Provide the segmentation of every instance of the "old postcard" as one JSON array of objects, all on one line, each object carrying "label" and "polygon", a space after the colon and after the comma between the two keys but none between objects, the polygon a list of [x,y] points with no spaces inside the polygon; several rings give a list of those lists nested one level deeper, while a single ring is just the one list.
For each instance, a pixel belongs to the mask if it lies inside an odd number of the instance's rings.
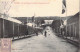
[{"label": "old postcard", "polygon": [[80,0],[0,0],[0,52],[80,52]]}]

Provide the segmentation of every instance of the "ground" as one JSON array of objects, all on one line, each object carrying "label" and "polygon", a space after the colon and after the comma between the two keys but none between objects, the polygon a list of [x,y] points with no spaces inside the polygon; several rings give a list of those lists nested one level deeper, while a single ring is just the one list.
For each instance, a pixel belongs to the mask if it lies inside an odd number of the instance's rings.
[{"label": "ground", "polygon": [[[43,32],[43,33],[39,33],[39,35],[38,36],[34,36],[29,38],[22,39],[15,41],[12,42],[12,52],[77,52],[78,48],[75,46],[69,43],[65,40],[56,36],[54,32],[52,31],[51,27],[46,27]],[[47,37],[44,36],[44,33],[46,30],[47,32]]]}]

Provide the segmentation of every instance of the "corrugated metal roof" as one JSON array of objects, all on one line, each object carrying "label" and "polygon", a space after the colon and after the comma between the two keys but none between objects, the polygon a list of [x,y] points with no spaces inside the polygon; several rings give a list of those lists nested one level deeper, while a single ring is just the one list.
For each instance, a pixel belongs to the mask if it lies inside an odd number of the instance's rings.
[{"label": "corrugated metal roof", "polygon": [[22,22],[19,20],[9,17],[3,17],[3,14],[1,14],[0,18],[10,21],[21,24]]}]

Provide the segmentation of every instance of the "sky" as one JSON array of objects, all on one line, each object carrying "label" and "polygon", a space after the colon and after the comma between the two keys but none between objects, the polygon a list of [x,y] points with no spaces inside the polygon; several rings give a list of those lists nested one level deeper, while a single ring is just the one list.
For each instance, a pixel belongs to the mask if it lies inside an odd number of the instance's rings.
[{"label": "sky", "polygon": [[[79,0],[66,0],[66,5],[68,6],[66,8],[67,8],[66,12],[64,14],[62,14],[62,0],[16,0],[12,4],[9,3],[8,5],[6,5],[6,8],[9,8],[9,6],[11,6],[8,12],[7,12],[8,15],[12,17],[31,17],[35,15],[37,17],[37,16],[61,16],[61,17],[70,16],[76,14],[77,12],[79,12]],[[1,12],[3,12],[2,8],[3,9],[3,6],[0,6],[2,9],[0,9]],[[10,2],[11,0],[1,0],[1,1],[7,1]],[[67,13],[67,15],[66,14]],[[1,2],[0,2],[1,3]],[[7,9],[6,9],[7,10]],[[1,10],[2,10],[2,11]],[[5,10],[4,11],[5,11]]]}]

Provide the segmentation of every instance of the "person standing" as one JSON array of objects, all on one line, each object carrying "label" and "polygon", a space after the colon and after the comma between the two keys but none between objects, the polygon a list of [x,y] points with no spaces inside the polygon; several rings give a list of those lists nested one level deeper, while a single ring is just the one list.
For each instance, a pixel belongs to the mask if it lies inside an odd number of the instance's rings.
[{"label": "person standing", "polygon": [[28,30],[26,31],[26,35],[29,35]]},{"label": "person standing", "polygon": [[46,30],[44,36],[47,37],[47,33]]},{"label": "person standing", "polygon": [[38,32],[36,32],[37,37],[38,36]]}]

